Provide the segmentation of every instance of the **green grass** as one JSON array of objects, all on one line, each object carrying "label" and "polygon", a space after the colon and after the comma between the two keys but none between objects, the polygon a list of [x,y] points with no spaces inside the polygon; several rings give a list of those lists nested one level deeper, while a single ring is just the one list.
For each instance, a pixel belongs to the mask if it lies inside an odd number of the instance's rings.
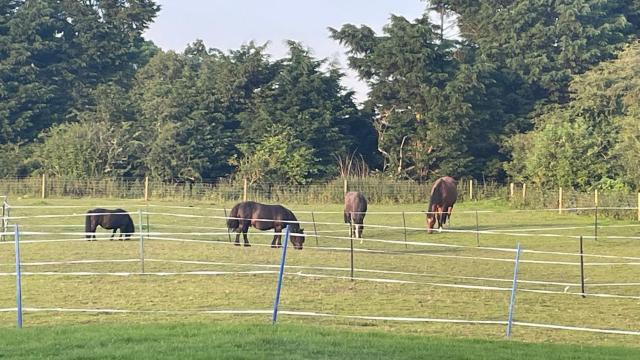
[{"label": "green grass", "polygon": [[[375,214],[376,211],[408,212],[425,210],[423,205],[371,205],[366,219],[365,238],[400,241],[395,243],[355,240],[355,281],[349,281],[349,241],[341,238],[348,234],[347,226],[342,223],[341,204],[316,205],[288,204],[302,221],[311,221],[311,210],[318,224],[319,235],[317,246],[311,223],[304,225],[307,238],[304,251],[289,249],[281,310],[314,312],[338,315],[437,318],[469,320],[506,320],[510,292],[444,287],[436,284],[449,284],[511,288],[514,252],[496,251],[477,247],[475,233],[436,233],[428,235],[422,230],[408,230],[405,246],[402,214]],[[152,333],[158,324],[218,320],[243,325],[270,322],[265,315],[216,315],[199,313],[204,310],[264,310],[272,307],[276,281],[276,273],[236,273],[219,275],[145,275],[117,276],[25,275],[23,282],[23,304],[30,308],[118,309],[146,311],[183,311],[187,313],[146,313],[124,314],[61,312],[26,312],[25,327],[41,328],[93,323],[108,327],[124,324],[143,324]],[[281,251],[270,248],[271,235],[252,230],[250,234],[251,248],[230,245],[222,218],[224,212],[205,208],[230,208],[230,204],[155,202],[152,204],[194,206],[185,209],[149,207],[150,231],[180,233],[145,240],[146,273],[200,271],[242,272],[277,269]],[[523,253],[520,280],[555,282],[560,284],[520,283],[519,290],[546,290],[560,293],[544,294],[519,291],[517,295],[515,321],[604,329],[640,330],[638,299],[583,297],[563,293],[579,292],[580,274],[577,257],[557,254]],[[454,210],[452,230],[476,230],[476,210],[493,210],[478,213],[478,227],[482,230],[503,231],[511,235],[480,234],[480,246],[513,249],[517,241],[527,250],[575,253],[579,249],[577,240],[568,236],[593,235],[593,216],[569,213],[510,211],[499,202],[459,203]],[[23,272],[140,272],[138,238],[132,241],[60,242],[24,243],[22,249],[22,263],[74,260],[134,260],[130,262],[24,265]],[[504,326],[405,322],[353,319],[341,317],[311,317],[282,315],[279,321],[286,326],[319,326],[325,331],[336,329],[342,331],[360,330],[411,335],[496,340],[504,339]],[[631,259],[586,257],[587,292],[640,296],[639,286],[600,286],[604,283],[638,282],[638,266],[621,264],[640,261]],[[639,336],[602,334],[514,326],[513,339],[527,342],[638,346]],[[585,239],[585,253],[617,256],[640,257],[640,243],[636,240],[605,238],[609,236],[638,236],[637,222],[600,218],[599,240]],[[49,199],[45,200],[9,199],[10,205],[77,205],[81,208],[13,208],[11,216],[28,216],[50,214],[82,215],[88,208],[99,206],[125,207],[138,223],[137,209],[148,210],[141,201],[104,199]],[[83,216],[72,216],[64,218],[30,218],[16,220],[24,231],[48,232],[52,234],[24,236],[23,240],[80,238],[63,232],[82,232]],[[0,276],[0,308],[15,307],[13,276]],[[13,272],[13,246],[0,243],[0,272]],[[405,219],[408,228],[424,228],[424,214],[406,214]],[[0,327],[14,327],[16,313],[0,313]],[[425,242],[462,245],[458,248],[420,245]],[[210,217],[180,218],[159,213],[177,213]],[[165,238],[207,240],[203,243],[170,241]],[[409,283],[371,281],[366,279],[402,280]],[[567,262],[575,265],[548,264],[542,261]],[[371,225],[396,226],[400,229],[378,228]],[[215,232],[219,235],[198,235],[193,232]],[[521,237],[520,232],[539,235]],[[552,234],[564,236],[546,237],[538,234]]]},{"label": "green grass", "polygon": [[232,324],[216,322],[204,323],[157,324],[153,326],[131,325],[96,325],[41,327],[19,330],[0,329],[0,358],[21,359],[156,359],[326,359],[508,359],[630,359],[640,357],[640,350],[620,347],[598,347],[540,344],[528,344],[519,342],[470,340],[385,333],[337,330],[305,325]]}]

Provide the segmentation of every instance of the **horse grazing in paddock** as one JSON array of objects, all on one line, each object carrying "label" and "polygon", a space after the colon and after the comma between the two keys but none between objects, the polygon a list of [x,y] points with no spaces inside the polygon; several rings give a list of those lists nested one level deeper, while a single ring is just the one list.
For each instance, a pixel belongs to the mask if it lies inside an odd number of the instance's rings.
[{"label": "horse grazing in paddock", "polygon": [[350,224],[350,237],[356,236],[354,237],[361,239],[362,244],[362,234],[364,227],[363,223],[367,208],[367,201],[363,194],[359,192],[349,192],[344,195],[345,197],[344,222]]},{"label": "horse grazing in paddock", "polygon": [[250,226],[263,231],[273,229],[276,233],[271,243],[271,247],[281,247],[281,235],[279,235],[285,227],[289,226],[290,234],[290,240],[295,249],[302,250],[304,241],[304,230],[300,228],[298,221],[294,214],[288,209],[280,205],[271,205],[263,204],[251,201],[247,201],[236,204],[231,210],[227,223],[227,228],[237,233],[235,243],[236,247],[240,245],[239,238],[242,233],[244,241],[244,246],[250,246],[247,236],[247,233]]},{"label": "horse grazing in paddock", "polygon": [[124,240],[128,240],[135,231],[134,223],[130,215],[124,209],[118,209],[112,210],[100,208],[88,210],[85,221],[85,230],[87,240],[96,239],[95,232],[98,225],[105,229],[114,229],[109,240],[113,240],[115,234],[118,229],[120,230],[120,238],[122,241],[124,233]]},{"label": "horse grazing in paddock", "polygon": [[431,233],[436,222],[438,223],[438,227],[440,230],[446,222],[447,218],[451,216],[452,209],[457,199],[457,182],[451,177],[446,176],[436,180],[432,187],[429,205],[427,211],[427,223],[428,233]]}]

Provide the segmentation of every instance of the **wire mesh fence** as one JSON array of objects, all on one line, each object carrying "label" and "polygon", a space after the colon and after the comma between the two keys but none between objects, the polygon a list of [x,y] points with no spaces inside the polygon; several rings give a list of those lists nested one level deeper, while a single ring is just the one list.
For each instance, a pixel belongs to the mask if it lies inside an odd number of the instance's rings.
[{"label": "wire mesh fence", "polygon": [[[0,194],[19,197],[64,197],[79,198],[84,197],[134,199],[175,200],[200,200],[222,203],[249,200],[268,202],[309,204],[320,203],[342,203],[345,191],[359,191],[365,194],[370,204],[410,204],[427,203],[430,195],[431,184],[375,177],[361,178],[337,179],[326,183],[297,185],[285,184],[252,184],[242,180],[236,181],[227,180],[174,183],[142,178],[114,178],[92,179],[48,178],[42,177],[14,178],[0,179]],[[504,184],[480,181],[473,179],[460,179],[458,183],[458,202],[485,200],[499,200],[507,202],[514,208],[532,209],[551,208],[586,208],[601,207],[602,215],[620,218],[629,217],[631,212],[607,208],[616,207],[638,208],[638,193],[614,191],[596,193],[571,189],[545,188],[530,184]]]}]

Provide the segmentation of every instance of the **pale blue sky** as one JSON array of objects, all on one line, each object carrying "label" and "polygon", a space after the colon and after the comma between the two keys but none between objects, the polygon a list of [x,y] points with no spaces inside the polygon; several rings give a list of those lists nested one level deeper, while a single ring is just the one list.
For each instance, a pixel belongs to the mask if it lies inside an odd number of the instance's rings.
[{"label": "pale blue sky", "polygon": [[364,24],[379,32],[388,21],[390,14],[400,15],[412,19],[420,17],[426,6],[425,2],[418,0],[318,0],[314,1],[300,0],[155,0],[162,8],[154,23],[146,33],[145,37],[164,49],[182,51],[186,45],[197,39],[202,39],[208,47],[226,50],[239,48],[242,44],[254,40],[259,44],[270,41],[268,51],[276,58],[284,56],[286,52],[285,40],[289,39],[299,41],[313,50],[313,55],[318,58],[337,59],[348,75],[343,85],[356,90],[359,101],[365,98],[367,89],[365,84],[356,79],[354,72],[346,71],[347,65],[343,47],[329,37],[327,27],[339,28],[344,23]]}]

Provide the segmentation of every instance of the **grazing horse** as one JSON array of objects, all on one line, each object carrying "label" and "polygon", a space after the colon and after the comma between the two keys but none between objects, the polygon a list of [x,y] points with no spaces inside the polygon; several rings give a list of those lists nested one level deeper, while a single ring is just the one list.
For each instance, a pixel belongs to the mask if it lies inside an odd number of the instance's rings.
[{"label": "grazing horse", "polygon": [[99,225],[105,229],[114,229],[109,240],[113,240],[115,234],[118,229],[120,230],[120,239],[122,240],[124,234],[125,241],[130,238],[130,237],[135,231],[134,223],[130,215],[124,209],[118,209],[112,210],[100,208],[88,210],[85,221],[85,228],[86,238],[89,240],[96,239],[95,232],[98,225]]},{"label": "grazing horse", "polygon": [[247,236],[247,233],[250,226],[263,231],[273,229],[276,233],[271,243],[271,247],[281,247],[281,236],[280,234],[285,227],[289,226],[290,232],[290,240],[295,249],[301,250],[305,239],[303,229],[300,228],[298,221],[294,214],[288,209],[280,205],[271,205],[263,204],[251,201],[247,201],[236,204],[231,211],[227,223],[227,228],[237,233],[235,243],[236,247],[240,245],[239,238],[242,233],[244,241],[244,246],[250,246]]},{"label": "grazing horse", "polygon": [[349,192],[345,194],[344,222],[350,224],[350,235],[352,238],[355,234],[355,237],[361,239],[362,244],[362,234],[364,226],[363,223],[367,208],[367,201],[363,194],[359,192]]},{"label": "grazing horse", "polygon": [[452,178],[447,176],[437,179],[432,187],[429,205],[427,211],[427,224],[428,232],[430,234],[437,220],[439,230],[446,223],[447,218],[451,216],[452,209],[457,199],[457,182]]}]

